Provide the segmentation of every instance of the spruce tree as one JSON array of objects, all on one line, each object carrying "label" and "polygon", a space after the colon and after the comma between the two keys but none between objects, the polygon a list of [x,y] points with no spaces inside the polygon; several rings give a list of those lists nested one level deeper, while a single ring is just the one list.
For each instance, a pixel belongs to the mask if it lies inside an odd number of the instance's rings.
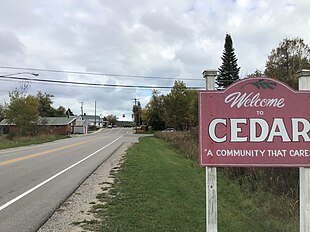
[{"label": "spruce tree", "polygon": [[233,44],[230,34],[226,34],[224,49],[222,57],[222,64],[219,68],[216,82],[218,90],[222,90],[226,89],[229,85],[239,80],[239,75],[240,67],[238,67],[237,63],[237,59],[234,51]]}]

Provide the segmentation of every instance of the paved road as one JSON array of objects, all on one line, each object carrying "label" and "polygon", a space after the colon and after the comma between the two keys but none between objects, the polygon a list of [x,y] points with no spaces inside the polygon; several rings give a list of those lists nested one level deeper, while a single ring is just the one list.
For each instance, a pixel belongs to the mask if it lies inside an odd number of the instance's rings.
[{"label": "paved road", "polygon": [[82,136],[61,140],[46,144],[0,151],[0,232],[37,231],[40,227],[65,199],[103,162],[124,142],[136,142],[138,137],[132,134],[132,129],[116,128],[111,129],[106,129],[93,135]]}]

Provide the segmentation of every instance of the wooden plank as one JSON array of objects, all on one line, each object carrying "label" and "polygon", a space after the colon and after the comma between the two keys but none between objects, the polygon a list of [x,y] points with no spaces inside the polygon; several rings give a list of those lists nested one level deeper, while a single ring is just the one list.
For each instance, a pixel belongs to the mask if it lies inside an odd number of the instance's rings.
[{"label": "wooden plank", "polygon": [[[310,168],[305,168],[301,167],[300,169],[299,167],[300,190],[300,232],[310,232]],[[299,90],[310,90],[310,70],[302,70],[297,74],[299,77]]]},{"label": "wooden plank", "polygon": [[[217,172],[215,167],[207,167],[205,168],[206,176],[206,231],[209,232],[217,232]],[[215,90],[215,79],[217,74],[217,70],[206,70],[203,72],[203,76],[206,80],[206,90]]]},{"label": "wooden plank", "polygon": [[206,167],[206,231],[209,232],[217,232],[217,169],[214,167]]}]

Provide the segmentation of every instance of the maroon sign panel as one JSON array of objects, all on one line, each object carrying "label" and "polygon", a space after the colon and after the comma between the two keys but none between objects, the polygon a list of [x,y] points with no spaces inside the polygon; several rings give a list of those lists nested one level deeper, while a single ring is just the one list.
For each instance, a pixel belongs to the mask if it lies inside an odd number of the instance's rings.
[{"label": "maroon sign panel", "polygon": [[295,91],[280,82],[267,78],[249,78],[239,81],[232,85],[224,91],[203,91],[199,92],[200,147],[200,161],[202,166],[242,166],[253,167],[257,166],[282,167],[310,167],[310,91]]}]

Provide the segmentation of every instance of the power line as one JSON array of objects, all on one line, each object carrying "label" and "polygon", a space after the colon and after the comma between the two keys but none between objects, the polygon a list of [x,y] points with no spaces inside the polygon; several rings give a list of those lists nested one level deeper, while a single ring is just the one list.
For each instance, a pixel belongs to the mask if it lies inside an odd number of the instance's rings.
[{"label": "power line", "polygon": [[[24,81],[42,82],[45,83],[61,84],[74,85],[87,86],[96,87],[105,87],[124,88],[131,88],[150,89],[170,89],[173,87],[169,86],[156,86],[136,85],[131,85],[111,84],[99,83],[79,82],[67,81],[55,80],[51,80],[39,79],[37,78],[35,79],[23,77],[9,76],[0,76],[1,79],[5,79],[9,81],[17,81],[15,80]],[[189,89],[201,89],[204,87],[186,87]]]},{"label": "power line", "polygon": [[180,80],[199,81],[203,81],[203,79],[202,78],[198,79],[192,78],[177,78],[167,77],[157,76],[139,75],[135,75],[117,74],[107,73],[87,72],[76,71],[62,70],[46,69],[32,68],[20,67],[6,66],[2,66],[0,69],[7,69],[20,70],[35,71],[50,72],[57,73],[76,74],[88,75],[103,76],[122,77],[138,78],[149,79],[153,79],[172,80]]}]

